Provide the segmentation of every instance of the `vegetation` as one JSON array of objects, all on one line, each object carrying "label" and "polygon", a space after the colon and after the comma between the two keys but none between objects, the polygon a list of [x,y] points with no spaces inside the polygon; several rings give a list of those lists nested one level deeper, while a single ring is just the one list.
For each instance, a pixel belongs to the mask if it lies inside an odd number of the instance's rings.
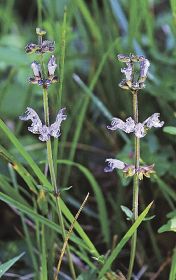
[{"label": "vegetation", "polygon": [[[176,43],[176,1],[104,0],[100,1],[70,0],[46,0],[30,1],[27,6],[26,1],[5,0],[0,2],[0,84],[0,164],[1,256],[0,276],[4,279],[61,279],[91,280],[96,279],[127,279],[131,247],[131,237],[138,232],[137,244],[132,279],[167,279],[172,280],[176,279],[176,256],[175,249],[176,211],[175,174],[176,166],[175,147],[176,121],[175,117],[176,87],[175,79]],[[106,158],[115,158],[134,165],[134,137],[121,130],[112,133],[106,129],[113,116],[124,120],[133,115],[132,100],[127,92],[117,86],[122,79],[121,64],[117,59],[118,53],[144,55],[150,62],[150,66],[146,86],[139,94],[139,120],[142,122],[155,112],[160,112],[161,118],[165,123],[164,128],[156,130],[152,129],[140,143],[140,162],[144,165],[155,164],[155,172],[150,179],[146,178],[139,183],[139,216],[133,219],[132,206],[133,186],[131,177],[125,178],[122,172],[104,173]],[[25,46],[32,42],[37,43],[36,26],[46,30],[45,39],[55,41],[55,56],[58,66],[55,71],[59,81],[48,88],[28,83],[29,77],[32,77],[31,63],[38,60],[42,65],[46,65],[52,54],[41,55],[25,53]],[[25,111],[27,107],[33,108],[44,122],[49,126],[47,108],[49,108],[50,124],[54,123],[58,112],[62,108],[66,107],[67,119],[62,123],[61,135],[58,139],[53,137],[47,144],[38,140],[38,136],[29,132],[27,128],[29,123],[22,122],[19,118]],[[42,66],[46,76],[46,67]]]}]

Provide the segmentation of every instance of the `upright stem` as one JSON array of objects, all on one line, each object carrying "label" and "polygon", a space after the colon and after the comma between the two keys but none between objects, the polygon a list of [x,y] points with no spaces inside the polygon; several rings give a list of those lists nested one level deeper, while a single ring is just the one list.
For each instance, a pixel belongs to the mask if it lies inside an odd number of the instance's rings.
[{"label": "upright stem", "polygon": [[[138,175],[135,173],[133,180],[133,222],[135,222],[138,217],[138,202],[139,186],[139,182]],[[129,280],[131,279],[134,263],[136,251],[137,233],[137,229],[132,237],[131,244],[130,262],[129,265],[127,280]],[[140,138],[137,138],[135,135],[135,169],[136,171],[139,167],[140,155]],[[133,93],[133,115],[135,123],[138,123],[138,93],[139,92],[135,91]]]},{"label": "upright stem", "polygon": [[[50,138],[47,142],[47,154],[49,169],[50,170],[51,182],[54,189],[54,191],[56,195],[56,207],[57,211],[62,234],[63,242],[65,242],[66,235],[65,230],[64,222],[60,204],[60,198],[58,195],[58,190],[55,173],[53,159],[52,152],[51,141]],[[49,114],[48,97],[48,93],[46,88],[43,88],[43,95],[44,113],[45,120],[47,127],[49,124]],[[68,260],[70,268],[70,270],[73,280],[77,279],[76,278],[76,276],[72,260],[68,244],[67,246],[67,250]]]}]

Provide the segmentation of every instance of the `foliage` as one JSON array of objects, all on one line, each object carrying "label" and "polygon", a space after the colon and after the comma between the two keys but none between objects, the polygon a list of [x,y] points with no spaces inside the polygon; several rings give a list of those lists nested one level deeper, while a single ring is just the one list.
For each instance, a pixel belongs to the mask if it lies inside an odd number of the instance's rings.
[{"label": "foliage", "polygon": [[[164,131],[150,132],[141,145],[141,160],[145,159],[146,164],[156,163],[155,173],[151,181],[145,180],[140,187],[140,214],[153,199],[155,204],[150,211],[156,218],[143,223],[139,228],[139,240],[137,251],[141,261],[136,263],[135,274],[145,265],[149,266],[144,276],[158,271],[175,244],[170,238],[167,232],[158,234],[157,229],[164,225],[166,215],[170,222],[161,227],[170,231],[174,217],[166,214],[174,213],[176,204],[175,185],[175,171],[176,167],[175,148],[176,143],[175,134],[176,121],[175,114],[176,89],[175,76],[175,61],[176,57],[175,46],[176,8],[175,1],[147,1],[105,0],[99,1],[71,0],[53,1],[45,0],[31,1],[26,9],[25,1],[6,0],[0,3],[0,111],[1,115],[0,128],[0,196],[2,211],[9,218],[2,222],[3,227],[2,236],[3,249],[1,253],[2,263],[20,253],[17,246],[7,246],[12,243],[17,245],[19,240],[26,240],[21,245],[25,253],[23,269],[17,266],[16,272],[21,275],[34,272],[36,279],[41,279],[47,272],[48,279],[52,279],[53,267],[58,260],[63,243],[56,213],[53,191],[49,178],[44,169],[46,158],[45,144],[39,143],[34,135],[29,135],[25,125],[18,118],[24,111],[27,106],[33,107],[42,115],[42,94],[39,88],[28,84],[27,80],[31,73],[30,64],[33,58],[24,53],[24,46],[29,42],[35,41],[35,27],[42,26],[47,32],[47,38],[56,40],[56,58],[59,65],[58,75],[60,83],[55,85],[49,91],[50,113],[52,121],[60,106],[67,107],[68,117],[63,126],[61,139],[53,143],[55,166],[59,186],[64,189],[72,185],[72,188],[62,193],[62,211],[65,218],[66,229],[70,228],[75,215],[87,193],[91,192],[88,201],[75,225],[69,241],[71,253],[75,256],[75,266],[78,279],[85,279],[99,271],[104,271],[106,264],[118,256],[111,269],[115,272],[120,269],[125,275],[128,263],[130,246],[126,239],[125,249],[120,246],[123,237],[132,229],[130,220],[126,219],[120,208],[130,217],[131,198],[132,194],[131,180],[116,174],[103,174],[104,162],[109,153],[123,161],[133,162],[132,136],[127,137],[123,132],[108,134],[106,127],[113,116],[125,119],[133,113],[129,96],[118,87],[120,80],[120,65],[115,57],[119,53],[135,53],[146,56],[152,62],[146,88],[139,98],[140,117],[141,122],[154,112],[161,112],[161,119],[165,121],[166,127]],[[170,271],[170,280],[174,279],[176,258],[174,250],[171,267],[166,266],[160,275],[160,279],[167,279]],[[67,260],[61,269],[60,275],[64,280],[69,276]],[[3,252],[9,253],[7,259]],[[102,255],[104,262],[99,261]]]}]

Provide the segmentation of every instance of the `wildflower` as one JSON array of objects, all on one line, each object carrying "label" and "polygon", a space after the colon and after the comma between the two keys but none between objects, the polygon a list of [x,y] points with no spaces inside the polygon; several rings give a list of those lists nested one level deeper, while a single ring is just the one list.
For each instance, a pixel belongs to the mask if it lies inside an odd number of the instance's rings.
[{"label": "wildflower", "polygon": [[57,67],[56,60],[54,56],[55,55],[52,55],[49,60],[48,63],[48,77],[46,81],[45,82],[47,85],[48,86],[52,83],[54,83],[58,81],[58,80],[57,76],[53,75],[55,74],[55,71]]},{"label": "wildflower", "polygon": [[108,163],[108,166],[104,168],[104,171],[107,172],[111,172],[116,168],[120,170],[124,173],[125,177],[130,177],[135,175],[136,174],[137,174],[139,179],[142,180],[144,176],[148,178],[150,178],[150,175],[154,173],[155,173],[154,168],[154,164],[153,164],[149,166],[141,166],[137,168],[135,168],[135,166],[131,164],[127,164],[122,161],[114,159],[106,159],[106,161],[104,161]]},{"label": "wildflower", "polygon": [[58,113],[56,117],[56,121],[52,124],[51,123],[50,130],[50,135],[56,138],[58,138],[60,135],[60,130],[61,122],[64,120],[66,120],[67,116],[65,113],[65,109],[67,108],[62,108]]},{"label": "wildflower", "polygon": [[137,171],[138,176],[139,180],[142,180],[144,175],[146,177],[149,178],[150,178],[150,175],[154,173],[155,173],[154,168],[154,164],[153,164],[149,166],[143,166],[138,168]]},{"label": "wildflower", "polygon": [[145,79],[146,81],[149,65],[150,67],[150,63],[148,59],[143,59],[145,60],[141,61],[140,66],[140,76],[139,81],[140,83],[144,83]]},{"label": "wildflower", "polygon": [[127,133],[135,132],[134,131],[135,127],[135,123],[133,119],[130,117],[128,118],[127,118],[125,123],[124,124],[123,131]]},{"label": "wildflower", "polygon": [[39,134],[40,132],[41,127],[42,129],[42,123],[37,113],[32,108],[28,107],[27,108],[25,114],[19,117],[20,120],[26,121],[31,120],[32,122],[31,126],[29,127],[28,128],[29,131],[35,134]]},{"label": "wildflower", "polygon": [[41,48],[40,52],[43,53],[49,52],[53,52],[55,48],[55,42],[53,41],[46,40],[42,42]]},{"label": "wildflower", "polygon": [[162,127],[164,125],[164,121],[160,121],[160,119],[159,121],[160,113],[155,113],[153,114],[142,123],[148,127],[146,128],[150,128],[154,127],[156,128],[158,127]]},{"label": "wildflower", "polygon": [[[149,60],[147,59],[143,56],[139,56],[131,54],[129,56],[122,54],[120,54],[117,56],[119,61],[126,63],[127,68],[122,68],[121,71],[125,75],[125,79],[122,80],[119,84],[120,87],[124,89],[129,89],[132,91],[136,91],[141,89],[145,87],[144,81],[145,82],[150,64]],[[138,79],[134,79],[134,63],[139,63],[140,65],[140,71]]]},{"label": "wildflower", "polygon": [[50,139],[50,131],[49,127],[45,126],[47,125],[42,125],[42,126],[39,132],[40,133],[39,140],[44,141],[42,142],[47,141]]},{"label": "wildflower", "polygon": [[48,77],[46,79],[42,79],[41,72],[41,67],[39,63],[35,61],[33,63],[32,61],[31,67],[33,71],[34,77],[30,78],[29,77],[29,82],[33,84],[39,84],[37,85],[47,87],[53,83],[57,82],[58,80],[57,76],[54,75],[55,71],[57,67],[56,61],[54,56],[53,54],[49,60],[48,65]]},{"label": "wildflower", "polygon": [[31,108],[27,107],[27,109],[24,115],[19,117],[20,119],[21,120],[26,121],[31,120],[32,124],[28,128],[29,131],[35,134],[39,134],[39,139],[42,141],[48,141],[51,135],[52,136],[55,138],[57,138],[61,135],[60,130],[61,125],[62,121],[66,119],[67,115],[65,113],[65,108],[64,108],[60,110],[59,111],[57,115],[56,120],[51,126],[46,126],[46,124],[43,125],[37,113]]},{"label": "wildflower", "polygon": [[134,175],[135,173],[135,166],[130,164],[126,164],[125,169],[124,167],[123,172],[125,176],[126,177],[130,177]]},{"label": "wildflower", "polygon": [[124,121],[120,120],[122,119],[117,118],[113,118],[111,122],[111,126],[107,126],[108,129],[112,130],[123,129],[124,125]]},{"label": "wildflower", "polygon": [[48,76],[51,77],[49,76],[53,77],[56,69],[57,67],[56,60],[54,56],[55,55],[52,55],[49,60],[48,65]]},{"label": "wildflower", "polygon": [[107,128],[111,130],[115,130],[120,129],[126,133],[131,133],[133,132],[137,138],[141,138],[145,136],[148,130],[152,128],[153,127],[158,128],[156,127],[161,127],[164,125],[164,121],[160,121],[159,118],[160,114],[158,113],[154,113],[153,115],[148,118],[142,123],[139,123],[141,122],[135,124],[135,122],[131,117],[127,118],[125,122],[118,118],[113,118],[111,122],[111,126],[107,126]]},{"label": "wildflower", "polygon": [[122,170],[126,177],[133,176],[135,173],[135,169],[134,165],[124,163],[124,162],[119,160],[113,159],[106,159],[105,163],[106,162],[108,162],[108,166],[104,168],[104,171],[107,172],[111,172],[116,168],[120,170]]},{"label": "wildflower", "polygon": [[128,118],[127,118],[125,122],[118,118],[113,118],[111,124],[111,126],[107,126],[107,128],[111,130],[115,130],[120,129],[127,133],[129,133],[133,132],[135,127],[135,123],[133,119],[130,117]]},{"label": "wildflower", "polygon": [[134,131],[135,135],[137,138],[141,138],[145,136],[146,135],[146,131],[144,125],[141,123],[139,123],[135,125],[135,127]]},{"label": "wildflower", "polygon": [[32,43],[28,43],[25,47],[26,54],[27,53],[31,53],[29,54],[37,52],[40,48],[40,46],[36,44]]},{"label": "wildflower", "polygon": [[132,63],[128,62],[126,62],[127,67],[126,68],[122,68],[121,70],[122,74],[123,72],[126,78],[125,80],[127,85],[130,87],[131,85],[132,78],[132,74],[133,68],[132,67]]},{"label": "wildflower", "polygon": [[31,67],[33,71],[34,77],[30,78],[29,77],[29,81],[33,84],[43,84],[43,81],[41,77],[41,67],[39,63],[35,61],[33,63],[32,61]]},{"label": "wildflower", "polygon": [[125,168],[125,163],[119,160],[113,159],[106,159],[105,163],[106,161],[108,164],[108,166],[104,168],[104,171],[107,172],[111,172],[116,168],[122,170]]}]

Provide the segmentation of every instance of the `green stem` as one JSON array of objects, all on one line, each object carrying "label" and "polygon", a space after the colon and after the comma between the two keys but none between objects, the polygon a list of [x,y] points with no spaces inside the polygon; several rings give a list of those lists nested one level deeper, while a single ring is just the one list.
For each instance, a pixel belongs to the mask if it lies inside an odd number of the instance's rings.
[{"label": "green stem", "polygon": [[[138,217],[138,203],[139,187],[139,183],[138,174],[136,174],[134,175],[133,184],[133,222],[135,222]],[[128,272],[127,280],[130,280],[132,276],[132,274],[134,263],[136,251],[137,235],[137,229],[132,237],[131,246],[130,260]],[[140,138],[137,138],[135,135],[135,169],[136,171],[139,167],[140,155]],[[138,94],[136,90],[134,93],[133,91],[133,114],[135,123],[138,123]]]},{"label": "green stem", "polygon": [[[59,221],[59,223],[61,227],[63,242],[65,241],[66,236],[64,222],[60,204],[60,198],[58,195],[59,191],[57,185],[54,167],[54,165],[52,153],[51,141],[50,138],[47,142],[47,154],[49,169],[50,170],[51,182],[53,186],[56,197],[56,207],[58,215]],[[44,116],[46,125],[49,126],[49,114],[48,97],[48,93],[46,88],[43,88],[43,96],[44,112]],[[69,265],[71,274],[73,279],[75,280],[76,278],[76,276],[72,260],[69,247],[67,244],[67,252]]]}]

